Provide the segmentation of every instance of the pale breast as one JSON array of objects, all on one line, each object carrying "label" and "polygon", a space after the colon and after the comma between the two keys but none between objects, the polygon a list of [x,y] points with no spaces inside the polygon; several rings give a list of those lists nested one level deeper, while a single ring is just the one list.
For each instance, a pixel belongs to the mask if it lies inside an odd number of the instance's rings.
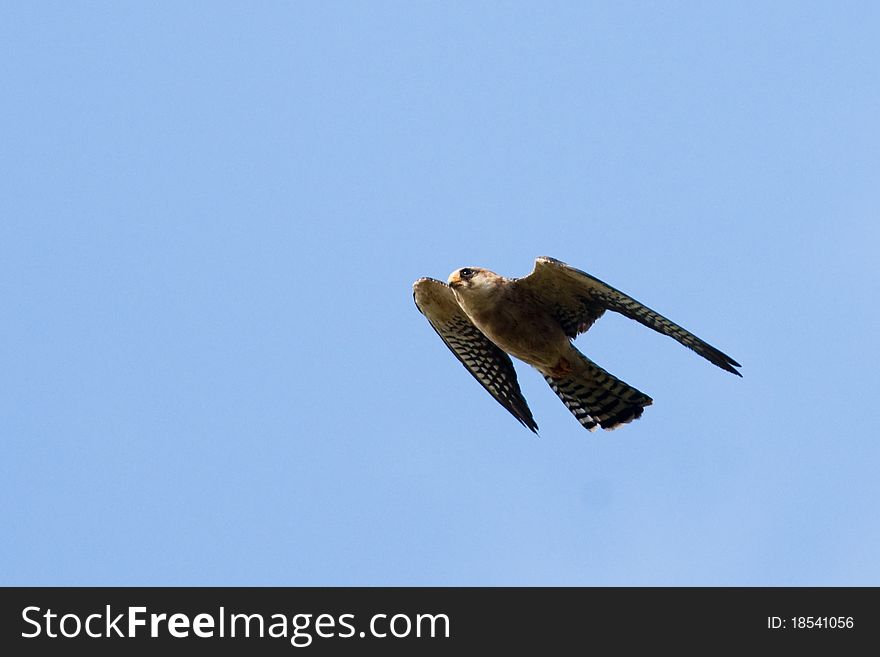
[{"label": "pale breast", "polygon": [[551,367],[568,351],[570,342],[557,321],[542,309],[524,299],[501,297],[492,304],[480,304],[480,307],[472,309],[463,308],[477,327],[491,340],[506,352],[530,364],[540,367]]}]

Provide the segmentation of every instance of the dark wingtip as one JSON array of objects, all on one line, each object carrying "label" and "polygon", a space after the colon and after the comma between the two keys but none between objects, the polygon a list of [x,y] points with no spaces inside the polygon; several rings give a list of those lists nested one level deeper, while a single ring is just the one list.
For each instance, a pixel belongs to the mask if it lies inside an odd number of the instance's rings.
[{"label": "dark wingtip", "polygon": [[736,375],[742,378],[741,372],[736,369],[734,369],[742,366],[730,357],[725,356],[725,361],[720,365],[724,370]]},{"label": "dark wingtip", "polygon": [[713,347],[709,346],[709,353],[702,352],[698,349],[693,349],[698,353],[711,362],[720,368],[726,371],[736,375],[742,378],[742,374],[735,368],[743,367],[738,362],[723,352]]},{"label": "dark wingtip", "polygon": [[525,427],[531,431],[536,435],[538,435],[538,426],[532,417],[523,418],[517,415],[516,414],[516,419]]}]

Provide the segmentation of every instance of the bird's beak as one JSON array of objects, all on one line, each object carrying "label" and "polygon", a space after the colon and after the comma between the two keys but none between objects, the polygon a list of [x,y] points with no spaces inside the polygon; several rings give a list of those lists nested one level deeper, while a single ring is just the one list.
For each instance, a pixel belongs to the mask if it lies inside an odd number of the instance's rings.
[{"label": "bird's beak", "polygon": [[455,288],[461,285],[462,283],[461,279],[457,271],[451,274],[448,279],[447,283],[451,288]]}]

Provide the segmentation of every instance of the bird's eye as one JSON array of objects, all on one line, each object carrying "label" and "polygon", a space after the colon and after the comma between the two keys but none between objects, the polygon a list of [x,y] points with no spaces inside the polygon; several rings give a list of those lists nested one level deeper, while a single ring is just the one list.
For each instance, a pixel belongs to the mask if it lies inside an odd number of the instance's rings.
[{"label": "bird's eye", "polygon": [[474,272],[472,269],[468,268],[464,268],[459,271],[460,278],[467,279],[473,276]]}]

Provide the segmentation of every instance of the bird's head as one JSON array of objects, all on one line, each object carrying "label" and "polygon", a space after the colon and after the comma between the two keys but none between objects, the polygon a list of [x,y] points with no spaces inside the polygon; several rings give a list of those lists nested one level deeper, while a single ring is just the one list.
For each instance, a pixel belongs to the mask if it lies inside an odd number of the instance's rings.
[{"label": "bird's head", "polygon": [[489,270],[477,267],[465,267],[457,270],[450,274],[447,282],[454,292],[463,294],[485,292],[495,288],[501,277]]}]

